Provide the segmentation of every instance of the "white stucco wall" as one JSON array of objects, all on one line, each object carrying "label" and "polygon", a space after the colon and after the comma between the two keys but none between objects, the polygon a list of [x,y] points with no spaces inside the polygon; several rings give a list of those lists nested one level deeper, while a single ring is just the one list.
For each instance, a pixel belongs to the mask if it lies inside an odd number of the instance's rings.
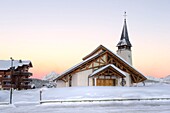
[{"label": "white stucco wall", "polygon": [[118,82],[117,86],[123,86],[121,84],[122,78],[118,78],[118,80],[117,78]]},{"label": "white stucco wall", "polygon": [[132,65],[132,54],[130,50],[122,49],[121,50],[117,50],[117,54],[126,61],[130,64]]},{"label": "white stucco wall", "polygon": [[78,86],[78,74],[76,73],[77,74],[73,74],[72,77],[72,84],[71,82],[72,87],[77,86]]},{"label": "white stucco wall", "polygon": [[89,86],[93,86],[93,78],[89,78]]},{"label": "white stucco wall", "polygon": [[[87,77],[92,73],[92,69],[91,69],[89,70],[88,70],[76,73],[73,75],[72,76],[72,80],[71,85],[72,87],[81,86],[93,86],[93,79],[92,77],[90,78]],[[58,81],[57,82],[57,87],[69,87],[69,82],[65,82],[60,80]],[[126,77],[124,78],[126,82],[125,86],[132,86],[131,82],[131,78],[129,74],[127,73],[126,72]],[[112,76],[112,79],[117,79],[117,86],[122,86],[121,81],[122,83],[122,78],[117,78],[116,76]],[[101,75],[100,77],[102,77]],[[89,81],[89,85],[88,83]]]},{"label": "white stucco wall", "polygon": [[132,85],[131,82],[131,77],[127,72],[126,75],[126,79],[125,77],[126,83],[125,87],[126,86],[131,86]]},{"label": "white stucco wall", "polygon": [[[126,61],[130,64],[132,65],[132,54],[130,50],[124,49],[119,49],[118,51],[117,49],[117,54]],[[126,79],[125,77],[126,83],[125,87],[126,86],[131,86],[132,85],[131,82],[131,77],[127,72],[126,75]]]},{"label": "white stucco wall", "polygon": [[88,86],[88,76],[92,73],[92,69],[88,70],[80,72],[77,73],[72,76],[72,86]]},{"label": "white stucco wall", "polygon": [[55,83],[57,83],[57,88],[62,87],[66,87],[66,83],[64,81],[60,80],[59,80]]}]

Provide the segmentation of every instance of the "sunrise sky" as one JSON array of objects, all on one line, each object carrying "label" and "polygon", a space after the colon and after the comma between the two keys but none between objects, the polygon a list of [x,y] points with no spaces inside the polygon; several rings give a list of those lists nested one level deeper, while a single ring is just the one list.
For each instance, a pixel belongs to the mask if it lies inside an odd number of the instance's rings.
[{"label": "sunrise sky", "polygon": [[133,64],[139,71],[145,75],[149,75],[157,77],[163,77],[170,74],[170,4],[170,0],[0,0],[0,60],[7,60],[13,57],[14,59],[31,60],[34,67],[30,71],[34,73],[33,78],[41,78],[52,71],[60,73],[78,63],[82,61],[82,58],[92,51],[101,44],[115,52],[117,51],[116,45],[119,41],[123,25],[123,14],[125,10],[127,13],[127,21],[129,37],[132,44]]}]

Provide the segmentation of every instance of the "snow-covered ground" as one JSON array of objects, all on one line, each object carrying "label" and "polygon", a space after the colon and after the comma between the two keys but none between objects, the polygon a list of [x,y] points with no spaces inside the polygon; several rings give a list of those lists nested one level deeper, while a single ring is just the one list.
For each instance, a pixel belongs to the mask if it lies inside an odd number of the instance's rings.
[{"label": "snow-covered ground", "polygon": [[[170,84],[162,84],[158,83],[160,84],[155,84],[147,86],[142,87],[82,87],[60,88],[48,88],[28,90],[16,91],[13,92],[13,104],[11,105],[0,105],[0,113],[49,113],[47,112],[54,113],[85,113],[89,112],[94,113],[134,113],[170,113],[170,100],[152,100],[130,101],[117,101],[85,102],[73,102],[47,103],[39,104],[40,90],[42,90],[42,101],[51,100],[51,101],[58,100],[62,101],[69,100],[97,100],[120,99],[130,99],[163,98],[170,98]],[[0,91],[0,103],[5,102],[9,102],[9,91]]]}]

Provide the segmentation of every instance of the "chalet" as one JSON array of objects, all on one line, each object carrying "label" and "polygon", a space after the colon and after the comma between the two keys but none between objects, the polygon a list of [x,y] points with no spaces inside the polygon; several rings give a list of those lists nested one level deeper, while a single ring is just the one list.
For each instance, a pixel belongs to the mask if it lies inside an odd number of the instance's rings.
[{"label": "chalet", "polygon": [[60,74],[61,75],[54,80],[57,82],[57,87],[62,87],[83,86],[131,86],[136,83],[142,82],[146,80],[146,77],[136,69],[132,66],[132,59],[131,48],[132,46],[129,40],[129,39],[126,22],[126,18],[125,18],[122,32],[120,40],[117,45],[118,49],[116,54],[107,48],[102,45],[99,46],[93,51],[82,59],[83,61]]},{"label": "chalet", "polygon": [[29,72],[28,72],[30,67],[33,67],[31,61],[13,60],[0,60],[0,89],[7,89],[7,90],[11,88],[17,89],[19,90],[24,89],[28,89],[32,87],[29,84],[31,81],[32,80],[28,78],[33,74]]}]

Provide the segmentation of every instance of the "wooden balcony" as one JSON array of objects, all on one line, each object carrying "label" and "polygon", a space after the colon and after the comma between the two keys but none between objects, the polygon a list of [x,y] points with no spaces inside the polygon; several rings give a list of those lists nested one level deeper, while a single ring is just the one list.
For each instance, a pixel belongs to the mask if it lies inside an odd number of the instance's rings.
[{"label": "wooden balcony", "polygon": [[22,82],[25,83],[29,83],[33,80],[31,79],[23,79]]},{"label": "wooden balcony", "polygon": [[[23,89],[31,89],[31,85],[20,85],[18,88],[16,85],[12,85],[12,88],[20,90]],[[4,85],[3,83],[2,87],[3,89],[8,90],[11,88],[11,85],[7,84],[9,85]]]},{"label": "wooden balcony", "polygon": [[12,74],[15,76],[32,76],[32,73],[28,72],[16,71]]},{"label": "wooden balcony", "polygon": [[2,88],[4,89],[8,89],[7,90],[11,88],[11,85],[9,84],[2,84]]},{"label": "wooden balcony", "polygon": [[2,78],[2,81],[10,82],[11,80],[11,78]]},{"label": "wooden balcony", "polygon": [[31,85],[25,85],[20,88],[24,89],[31,89]]}]

